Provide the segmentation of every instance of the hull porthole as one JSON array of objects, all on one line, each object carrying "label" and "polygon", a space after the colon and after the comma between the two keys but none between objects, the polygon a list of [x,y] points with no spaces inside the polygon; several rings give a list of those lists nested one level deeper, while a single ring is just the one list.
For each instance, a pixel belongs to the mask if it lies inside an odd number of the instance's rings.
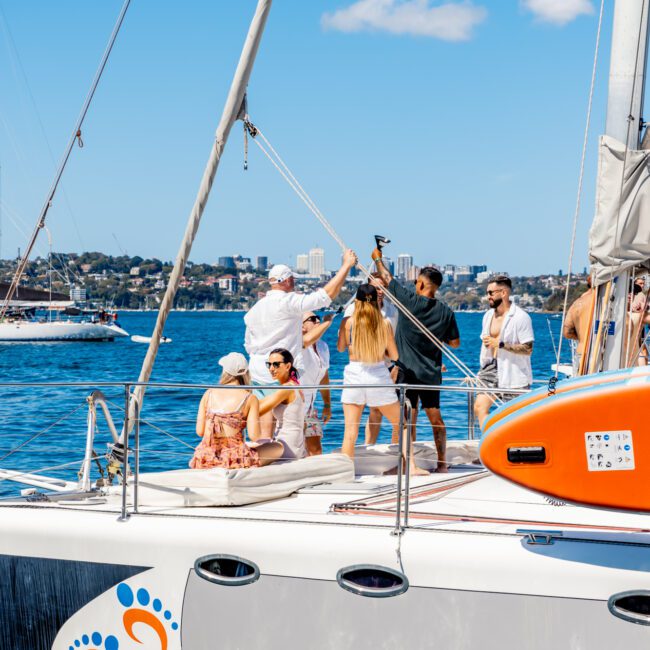
[{"label": "hull porthole", "polygon": [[228,586],[240,586],[250,584],[258,580],[260,576],[259,568],[255,563],[237,556],[224,554],[213,554],[199,558],[195,561],[194,568],[197,575],[203,579],[213,583]]},{"label": "hull porthole", "polygon": [[644,625],[650,625],[650,591],[644,590],[636,590],[618,593],[610,597],[608,601],[608,608],[613,615],[623,620],[637,624]]},{"label": "hull porthole", "polygon": [[406,592],[409,587],[408,578],[402,573],[392,569],[376,565],[366,564],[359,564],[340,569],[337,574],[337,582],[342,588],[355,594],[366,597],[382,598],[396,596]]}]

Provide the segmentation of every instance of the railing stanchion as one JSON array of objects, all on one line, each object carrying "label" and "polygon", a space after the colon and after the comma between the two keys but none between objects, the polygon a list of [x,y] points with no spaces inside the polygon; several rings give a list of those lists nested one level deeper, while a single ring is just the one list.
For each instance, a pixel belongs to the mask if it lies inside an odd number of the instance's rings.
[{"label": "railing stanchion", "polygon": [[398,464],[396,494],[396,517],[395,528],[393,532],[394,535],[400,535],[402,531],[401,522],[402,483],[403,475],[403,455],[404,447],[403,443],[405,391],[403,386],[399,386],[399,405],[400,409],[398,439]]},{"label": "railing stanchion", "polygon": [[475,427],[474,410],[474,402],[475,396],[474,392],[467,392],[467,399],[468,409],[467,413],[468,429],[468,440],[473,440],[474,438]]},{"label": "railing stanchion", "polygon": [[124,384],[125,394],[125,401],[123,438],[122,442],[123,446],[122,486],[122,499],[120,521],[126,521],[130,518],[127,509],[128,458],[129,428],[129,413],[130,391],[130,384]]},{"label": "railing stanchion", "polygon": [[140,448],[140,408],[138,403],[136,403],[134,412],[135,416],[134,439],[134,470],[133,493],[133,510],[134,514],[138,514],[138,490],[139,476]]},{"label": "railing stanchion", "polygon": [[413,411],[410,401],[406,399],[403,410],[406,412],[407,430],[406,453],[405,467],[406,465],[405,476],[405,491],[404,514],[404,528],[407,528],[409,524],[409,511],[410,489],[410,481],[411,459],[413,440],[416,429],[416,422],[412,423]]}]

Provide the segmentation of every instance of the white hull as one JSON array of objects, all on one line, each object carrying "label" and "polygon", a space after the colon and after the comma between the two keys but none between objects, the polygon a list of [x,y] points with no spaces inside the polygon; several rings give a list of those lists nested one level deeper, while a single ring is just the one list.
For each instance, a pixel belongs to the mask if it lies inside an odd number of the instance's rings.
[{"label": "white hull", "polygon": [[107,341],[128,336],[127,332],[115,324],[107,325],[98,323],[65,321],[25,322],[10,322],[0,323],[0,343],[14,342],[99,341]]},{"label": "white hull", "polygon": [[[415,479],[410,526],[400,538],[393,535],[395,516],[389,493],[372,512],[373,485],[394,486],[394,477],[365,477],[369,496],[341,485],[307,490],[288,498],[233,508],[143,507],[126,521],[119,521],[120,489],[107,495],[105,503],[23,503],[0,507],[4,530],[0,540],[0,560],[4,574],[16,577],[0,584],[4,602],[0,647],[67,650],[86,635],[99,634],[106,649],[163,648],[160,638],[164,634],[169,649],[198,650],[240,648],[444,648],[448,649],[517,650],[641,648],[650,646],[650,627],[629,623],[609,613],[607,602],[616,593],[649,588],[650,536],[621,529],[648,528],[648,517],[549,504],[541,497],[468,467],[448,475]],[[410,586],[402,595],[374,599],[351,593],[340,586],[336,575],[342,568],[363,563],[404,572]],[[215,554],[235,555],[259,566],[260,579],[242,586],[223,586],[202,578],[194,566],[198,559]],[[522,530],[534,527],[565,535],[549,544],[530,544]],[[360,510],[332,508],[332,503],[365,502],[369,507]],[[138,621],[133,629],[142,646],[130,639],[126,621]],[[444,485],[451,480],[474,479],[449,490]],[[38,598],[66,609],[37,607]]]}]

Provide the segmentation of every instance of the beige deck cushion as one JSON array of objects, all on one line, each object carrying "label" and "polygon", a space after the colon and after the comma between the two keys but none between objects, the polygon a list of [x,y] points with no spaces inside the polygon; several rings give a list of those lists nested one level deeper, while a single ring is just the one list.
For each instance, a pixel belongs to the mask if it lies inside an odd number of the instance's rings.
[{"label": "beige deck cushion", "polygon": [[181,507],[236,506],[250,504],[289,496],[300,488],[321,483],[349,482],[354,480],[354,463],[346,455],[334,453],[249,469],[187,469],[153,473],[141,473],[138,490],[138,505],[147,506]]}]

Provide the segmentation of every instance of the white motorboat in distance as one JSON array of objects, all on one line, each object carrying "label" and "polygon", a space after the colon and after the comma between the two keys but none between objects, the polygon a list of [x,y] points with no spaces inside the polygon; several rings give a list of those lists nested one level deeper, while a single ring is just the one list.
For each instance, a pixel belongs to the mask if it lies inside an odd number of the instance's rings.
[{"label": "white motorboat in distance", "polygon": [[128,333],[115,323],[83,322],[78,322],[70,320],[38,321],[15,320],[0,323],[0,343],[21,342],[49,342],[98,341],[112,341],[117,338],[128,337]]}]

